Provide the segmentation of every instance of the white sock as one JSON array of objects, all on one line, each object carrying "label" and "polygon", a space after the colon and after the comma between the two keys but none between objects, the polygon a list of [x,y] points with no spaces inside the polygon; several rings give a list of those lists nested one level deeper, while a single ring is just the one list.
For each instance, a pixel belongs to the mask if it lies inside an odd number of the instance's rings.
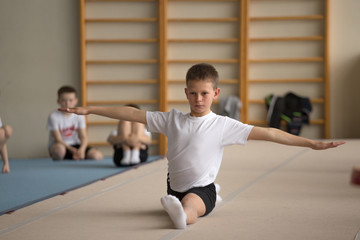
[{"label": "white sock", "polygon": [[171,195],[168,195],[163,197],[162,196],[161,201],[162,205],[166,211],[169,215],[175,226],[175,228],[180,229],[185,229],[186,227],[186,215],[183,208],[181,203],[178,198],[175,197]]},{"label": "white sock", "polygon": [[139,164],[140,162],[140,151],[138,150],[132,150],[131,153],[131,158],[130,163],[133,164]]},{"label": "white sock", "polygon": [[121,161],[121,164],[124,165],[128,165],[130,164],[131,156],[131,151],[129,150],[124,150],[123,153],[123,157]]},{"label": "white sock", "polygon": [[216,183],[214,184],[216,189],[216,193],[220,193],[219,192],[221,189],[220,185]]},{"label": "white sock", "polygon": [[222,199],[220,195],[217,193],[219,193],[221,189],[220,185],[216,183],[215,185],[217,196],[216,201],[218,202],[222,201]]}]

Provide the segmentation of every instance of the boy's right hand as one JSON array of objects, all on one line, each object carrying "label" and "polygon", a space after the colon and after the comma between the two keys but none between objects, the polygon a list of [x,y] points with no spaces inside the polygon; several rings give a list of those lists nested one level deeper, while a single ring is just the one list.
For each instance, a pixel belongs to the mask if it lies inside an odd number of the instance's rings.
[{"label": "boy's right hand", "polygon": [[2,173],[10,173],[10,169],[9,164],[4,164],[2,169]]},{"label": "boy's right hand", "polygon": [[76,107],[74,108],[58,108],[58,110],[64,112],[69,113],[73,113],[79,115],[88,115],[89,113],[89,112],[87,107]]},{"label": "boy's right hand", "polygon": [[72,154],[72,158],[75,160],[81,160],[81,157],[79,153],[77,148],[71,147],[68,148],[68,149]]}]

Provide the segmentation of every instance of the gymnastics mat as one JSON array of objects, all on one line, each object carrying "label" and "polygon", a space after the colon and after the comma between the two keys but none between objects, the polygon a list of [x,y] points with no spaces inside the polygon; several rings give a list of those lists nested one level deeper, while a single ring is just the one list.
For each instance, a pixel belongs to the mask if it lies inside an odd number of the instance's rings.
[{"label": "gymnastics mat", "polygon": [[10,169],[12,171],[8,174],[0,174],[0,215],[11,212],[35,203],[70,191],[92,183],[96,181],[104,179],[120,173],[163,158],[160,156],[149,156],[147,161],[136,166],[128,167],[116,167],[111,157],[106,157],[101,161],[90,160],[76,161],[54,161],[48,158],[34,159],[18,159],[10,160]]}]

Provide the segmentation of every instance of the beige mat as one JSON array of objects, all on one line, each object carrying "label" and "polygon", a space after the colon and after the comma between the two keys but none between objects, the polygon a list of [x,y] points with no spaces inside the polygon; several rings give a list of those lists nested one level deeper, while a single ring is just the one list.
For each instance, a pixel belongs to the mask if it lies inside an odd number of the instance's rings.
[{"label": "beige mat", "polygon": [[19,210],[9,215],[0,216],[0,240],[13,239],[118,239],[208,239],[322,239],[327,240],[354,239],[360,228],[360,186],[350,185],[351,168],[360,163],[359,148],[360,140],[349,140],[346,144],[338,148],[325,151],[315,151],[308,149],[282,146],[276,144],[260,142],[250,142],[245,146],[233,146],[226,149],[222,166],[217,181],[221,186],[220,194],[223,200],[208,217],[202,218],[195,224],[190,226],[185,230],[175,230],[167,215],[162,208],[159,200],[166,192],[166,184],[167,164],[166,160],[158,161],[73,191],[62,196],[58,196]]}]

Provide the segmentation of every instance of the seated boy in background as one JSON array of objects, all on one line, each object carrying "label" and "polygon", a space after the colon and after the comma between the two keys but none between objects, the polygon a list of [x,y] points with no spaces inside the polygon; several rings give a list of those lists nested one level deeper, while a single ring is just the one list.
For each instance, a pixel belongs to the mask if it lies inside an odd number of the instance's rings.
[{"label": "seated boy in background", "polygon": [[7,147],[6,143],[11,136],[12,136],[12,130],[11,126],[7,125],[3,125],[1,119],[0,120],[0,154],[2,158],[3,162],[2,173],[10,173],[10,169],[8,157]]},{"label": "seated boy in background", "polygon": [[[147,131],[144,124],[137,122],[132,122],[128,121],[120,120],[117,127],[117,131],[113,131],[110,135],[107,140],[109,143],[113,145],[114,150],[113,161],[116,166],[124,166],[135,165],[146,161],[148,157],[148,146],[151,142],[151,133]],[[133,104],[129,104],[125,106],[133,107],[137,109],[141,109],[137,105]]]},{"label": "seated boy in background", "polygon": [[[89,159],[102,160],[103,156],[101,152],[94,148],[87,146],[88,142],[86,130],[86,124],[84,116],[80,116],[75,114],[55,111],[48,117],[47,129],[50,131],[49,142],[49,151],[50,155],[53,160],[65,160],[63,159],[78,160]],[[76,91],[72,86],[63,86],[58,91],[58,98],[57,102],[61,108],[68,108],[75,107],[78,102]]]}]

